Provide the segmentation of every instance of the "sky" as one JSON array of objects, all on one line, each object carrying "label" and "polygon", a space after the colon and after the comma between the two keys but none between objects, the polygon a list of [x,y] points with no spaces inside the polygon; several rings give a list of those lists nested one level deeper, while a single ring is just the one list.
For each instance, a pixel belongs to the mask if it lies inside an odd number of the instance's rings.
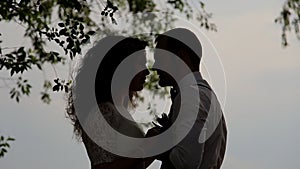
[{"label": "sky", "polygon": [[[224,69],[227,89],[224,110],[228,128],[228,142],[226,154],[222,169],[280,169],[285,168],[298,169],[298,156],[300,152],[300,136],[297,131],[300,126],[298,120],[300,116],[300,92],[299,88],[300,84],[300,70],[299,43],[294,36],[289,36],[290,47],[281,48],[281,27],[275,24],[274,20],[278,15],[284,0],[266,1],[240,1],[236,0],[222,1],[211,0],[205,1],[207,10],[213,13],[213,22],[217,24],[218,32],[204,32],[214,46],[218,53]],[[22,99],[20,103],[10,100],[7,88],[0,88],[0,134],[15,137],[16,141],[12,143],[11,148],[4,158],[0,159],[0,168],[7,169],[29,168],[34,169],[43,168],[48,169],[64,169],[68,168],[77,169],[86,168],[90,165],[83,145],[74,138],[69,120],[65,118],[65,100],[62,94],[54,94],[51,105],[41,104],[39,93],[40,82],[36,81],[33,85],[37,86],[33,91],[31,97]],[[3,41],[8,45],[14,45],[27,42],[20,39],[22,29],[16,25],[1,23],[0,29],[3,34]],[[25,75],[33,80],[45,78],[42,73],[32,72]],[[51,68],[46,67],[47,77],[50,79],[56,77]],[[160,167],[157,161],[153,166],[148,168],[154,169]],[[59,68],[58,72],[68,72],[63,68]],[[216,94],[222,97],[222,92]],[[0,72],[4,76],[6,72]]]}]

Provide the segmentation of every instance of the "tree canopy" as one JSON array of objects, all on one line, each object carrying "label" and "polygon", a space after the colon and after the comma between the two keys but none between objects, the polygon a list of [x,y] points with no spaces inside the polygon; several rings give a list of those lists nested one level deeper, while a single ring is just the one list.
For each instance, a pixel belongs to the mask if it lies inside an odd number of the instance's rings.
[{"label": "tree canopy", "polygon": [[[10,90],[10,97],[18,102],[23,95],[29,96],[33,86],[28,79],[23,79],[22,75],[26,72],[31,71],[35,66],[43,72],[43,65],[48,64],[54,65],[61,64],[65,64],[68,59],[72,59],[82,52],[82,46],[89,42],[96,31],[98,35],[105,36],[109,34],[115,34],[119,31],[112,28],[114,24],[118,24],[118,20],[125,19],[130,20],[127,16],[129,13],[133,17],[144,17],[141,24],[141,18],[135,18],[131,19],[131,27],[126,30],[121,30],[123,35],[129,34],[133,35],[144,29],[157,33],[161,32],[169,28],[172,24],[172,15],[176,12],[183,14],[188,19],[196,18],[199,22],[201,27],[210,30],[216,30],[216,26],[208,21],[212,15],[206,12],[204,3],[198,0],[199,8],[193,8],[187,0],[167,0],[165,8],[156,4],[150,0],[116,0],[112,1],[96,0],[39,0],[35,1],[25,0],[5,0],[0,2],[0,22],[13,22],[25,28],[23,39],[29,39],[30,43],[30,47],[21,46],[17,47],[6,46],[2,46],[0,40],[0,70],[5,70],[10,72],[10,77],[1,77],[1,81],[13,80],[16,84],[14,87],[8,86]],[[71,83],[70,79],[61,79],[58,77],[55,79],[45,80],[41,94],[41,100],[45,103],[50,103],[49,89],[53,88],[53,92],[63,90],[68,93],[68,88]],[[165,11],[166,20],[159,22],[151,22],[156,18],[145,19],[146,15],[137,15],[156,11]],[[62,50],[60,51],[46,48],[49,43],[55,44]],[[2,34],[0,33],[0,39]]]}]

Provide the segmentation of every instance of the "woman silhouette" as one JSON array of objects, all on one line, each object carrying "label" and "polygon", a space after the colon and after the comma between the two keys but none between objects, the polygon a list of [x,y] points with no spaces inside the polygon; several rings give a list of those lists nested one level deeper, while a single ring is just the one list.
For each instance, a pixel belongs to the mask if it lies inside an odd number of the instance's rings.
[{"label": "woman silhouette", "polygon": [[[135,38],[127,38],[115,36],[107,37],[103,39],[87,53],[82,62],[80,69],[79,69],[73,84],[76,89],[78,82],[85,82],[85,79],[89,76],[79,76],[84,72],[88,71],[89,67],[88,63],[93,61],[97,56],[102,48],[101,44],[106,44],[118,39],[120,40],[112,47],[108,51],[100,63],[96,76],[95,85],[95,92],[97,103],[97,107],[111,127],[123,134],[133,137],[144,137],[144,133],[142,131],[133,121],[131,116],[124,118],[119,112],[113,100],[111,92],[111,86],[114,74],[117,68],[125,58],[134,53],[141,50],[145,50],[147,43]],[[89,137],[89,133],[85,132],[77,117],[74,104],[77,99],[81,97],[90,97],[82,90],[77,90],[83,93],[70,93],[68,100],[67,114],[73,123],[75,135],[82,140],[84,144],[89,157],[92,169],[142,169],[146,168],[144,159],[121,157],[105,150],[95,143],[93,139]],[[142,56],[141,56],[132,63],[133,66],[128,66],[128,69],[136,69],[139,67],[143,66],[144,70],[138,73],[130,82],[129,89],[119,81],[120,84],[118,90],[116,98],[118,103],[122,103],[123,107],[128,107],[128,104],[132,103],[132,99],[137,91],[142,90],[146,75],[148,75],[148,72],[145,66],[146,64],[145,51]],[[101,134],[105,135],[107,130],[102,124],[90,122],[87,117],[87,123],[84,124]],[[115,140],[103,140],[114,146]],[[90,107],[88,111],[93,111],[94,107]],[[130,99],[125,99],[128,94]]]}]

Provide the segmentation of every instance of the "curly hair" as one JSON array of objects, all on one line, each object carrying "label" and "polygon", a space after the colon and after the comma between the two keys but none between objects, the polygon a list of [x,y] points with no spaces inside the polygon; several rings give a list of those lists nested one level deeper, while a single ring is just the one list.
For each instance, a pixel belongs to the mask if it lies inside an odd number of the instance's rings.
[{"label": "curly hair", "polygon": [[[113,39],[119,39],[119,42],[109,49],[100,64],[96,76],[95,85],[98,88],[95,88],[95,92],[97,103],[112,102],[111,89],[111,85],[112,79],[114,72],[122,61],[128,56],[140,50],[144,50],[147,45],[147,42],[140,40],[136,38],[127,38],[119,36],[111,36],[103,39],[99,42],[92,48],[89,50],[83,59],[79,68],[77,71],[77,74],[72,84],[76,89],[76,82],[85,79],[80,79],[80,74],[88,68],[87,62],[94,57],[97,57],[97,50],[102,49],[100,42],[101,42]],[[74,128],[74,133],[77,139],[81,140],[82,132],[82,127],[76,115],[74,104],[74,98],[76,99],[82,95],[77,93],[75,98],[72,90],[67,97],[66,115],[71,121]],[[130,95],[131,98],[134,94],[132,91]],[[89,78],[88,76],[83,78]]]}]

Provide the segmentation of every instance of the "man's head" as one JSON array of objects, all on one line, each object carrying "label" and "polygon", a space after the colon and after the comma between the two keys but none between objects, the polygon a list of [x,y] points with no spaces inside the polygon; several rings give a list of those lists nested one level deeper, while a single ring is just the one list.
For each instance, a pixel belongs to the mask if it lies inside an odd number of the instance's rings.
[{"label": "man's head", "polygon": [[[198,72],[202,54],[202,48],[201,44],[199,40],[194,33],[187,29],[181,28],[176,28],[159,35],[157,37],[155,40],[156,44],[156,49],[161,49],[170,52],[172,55],[172,57],[178,57],[180,59],[189,67],[191,72]],[[169,70],[173,70],[180,76],[184,76],[190,72],[183,72],[184,69],[180,68],[180,64],[176,61],[176,58],[170,59],[171,57],[164,57],[162,52],[155,52],[155,60],[163,63]],[[169,77],[167,73],[157,70],[160,75],[160,85],[165,86],[174,85],[174,80],[172,81],[173,78]]]}]

